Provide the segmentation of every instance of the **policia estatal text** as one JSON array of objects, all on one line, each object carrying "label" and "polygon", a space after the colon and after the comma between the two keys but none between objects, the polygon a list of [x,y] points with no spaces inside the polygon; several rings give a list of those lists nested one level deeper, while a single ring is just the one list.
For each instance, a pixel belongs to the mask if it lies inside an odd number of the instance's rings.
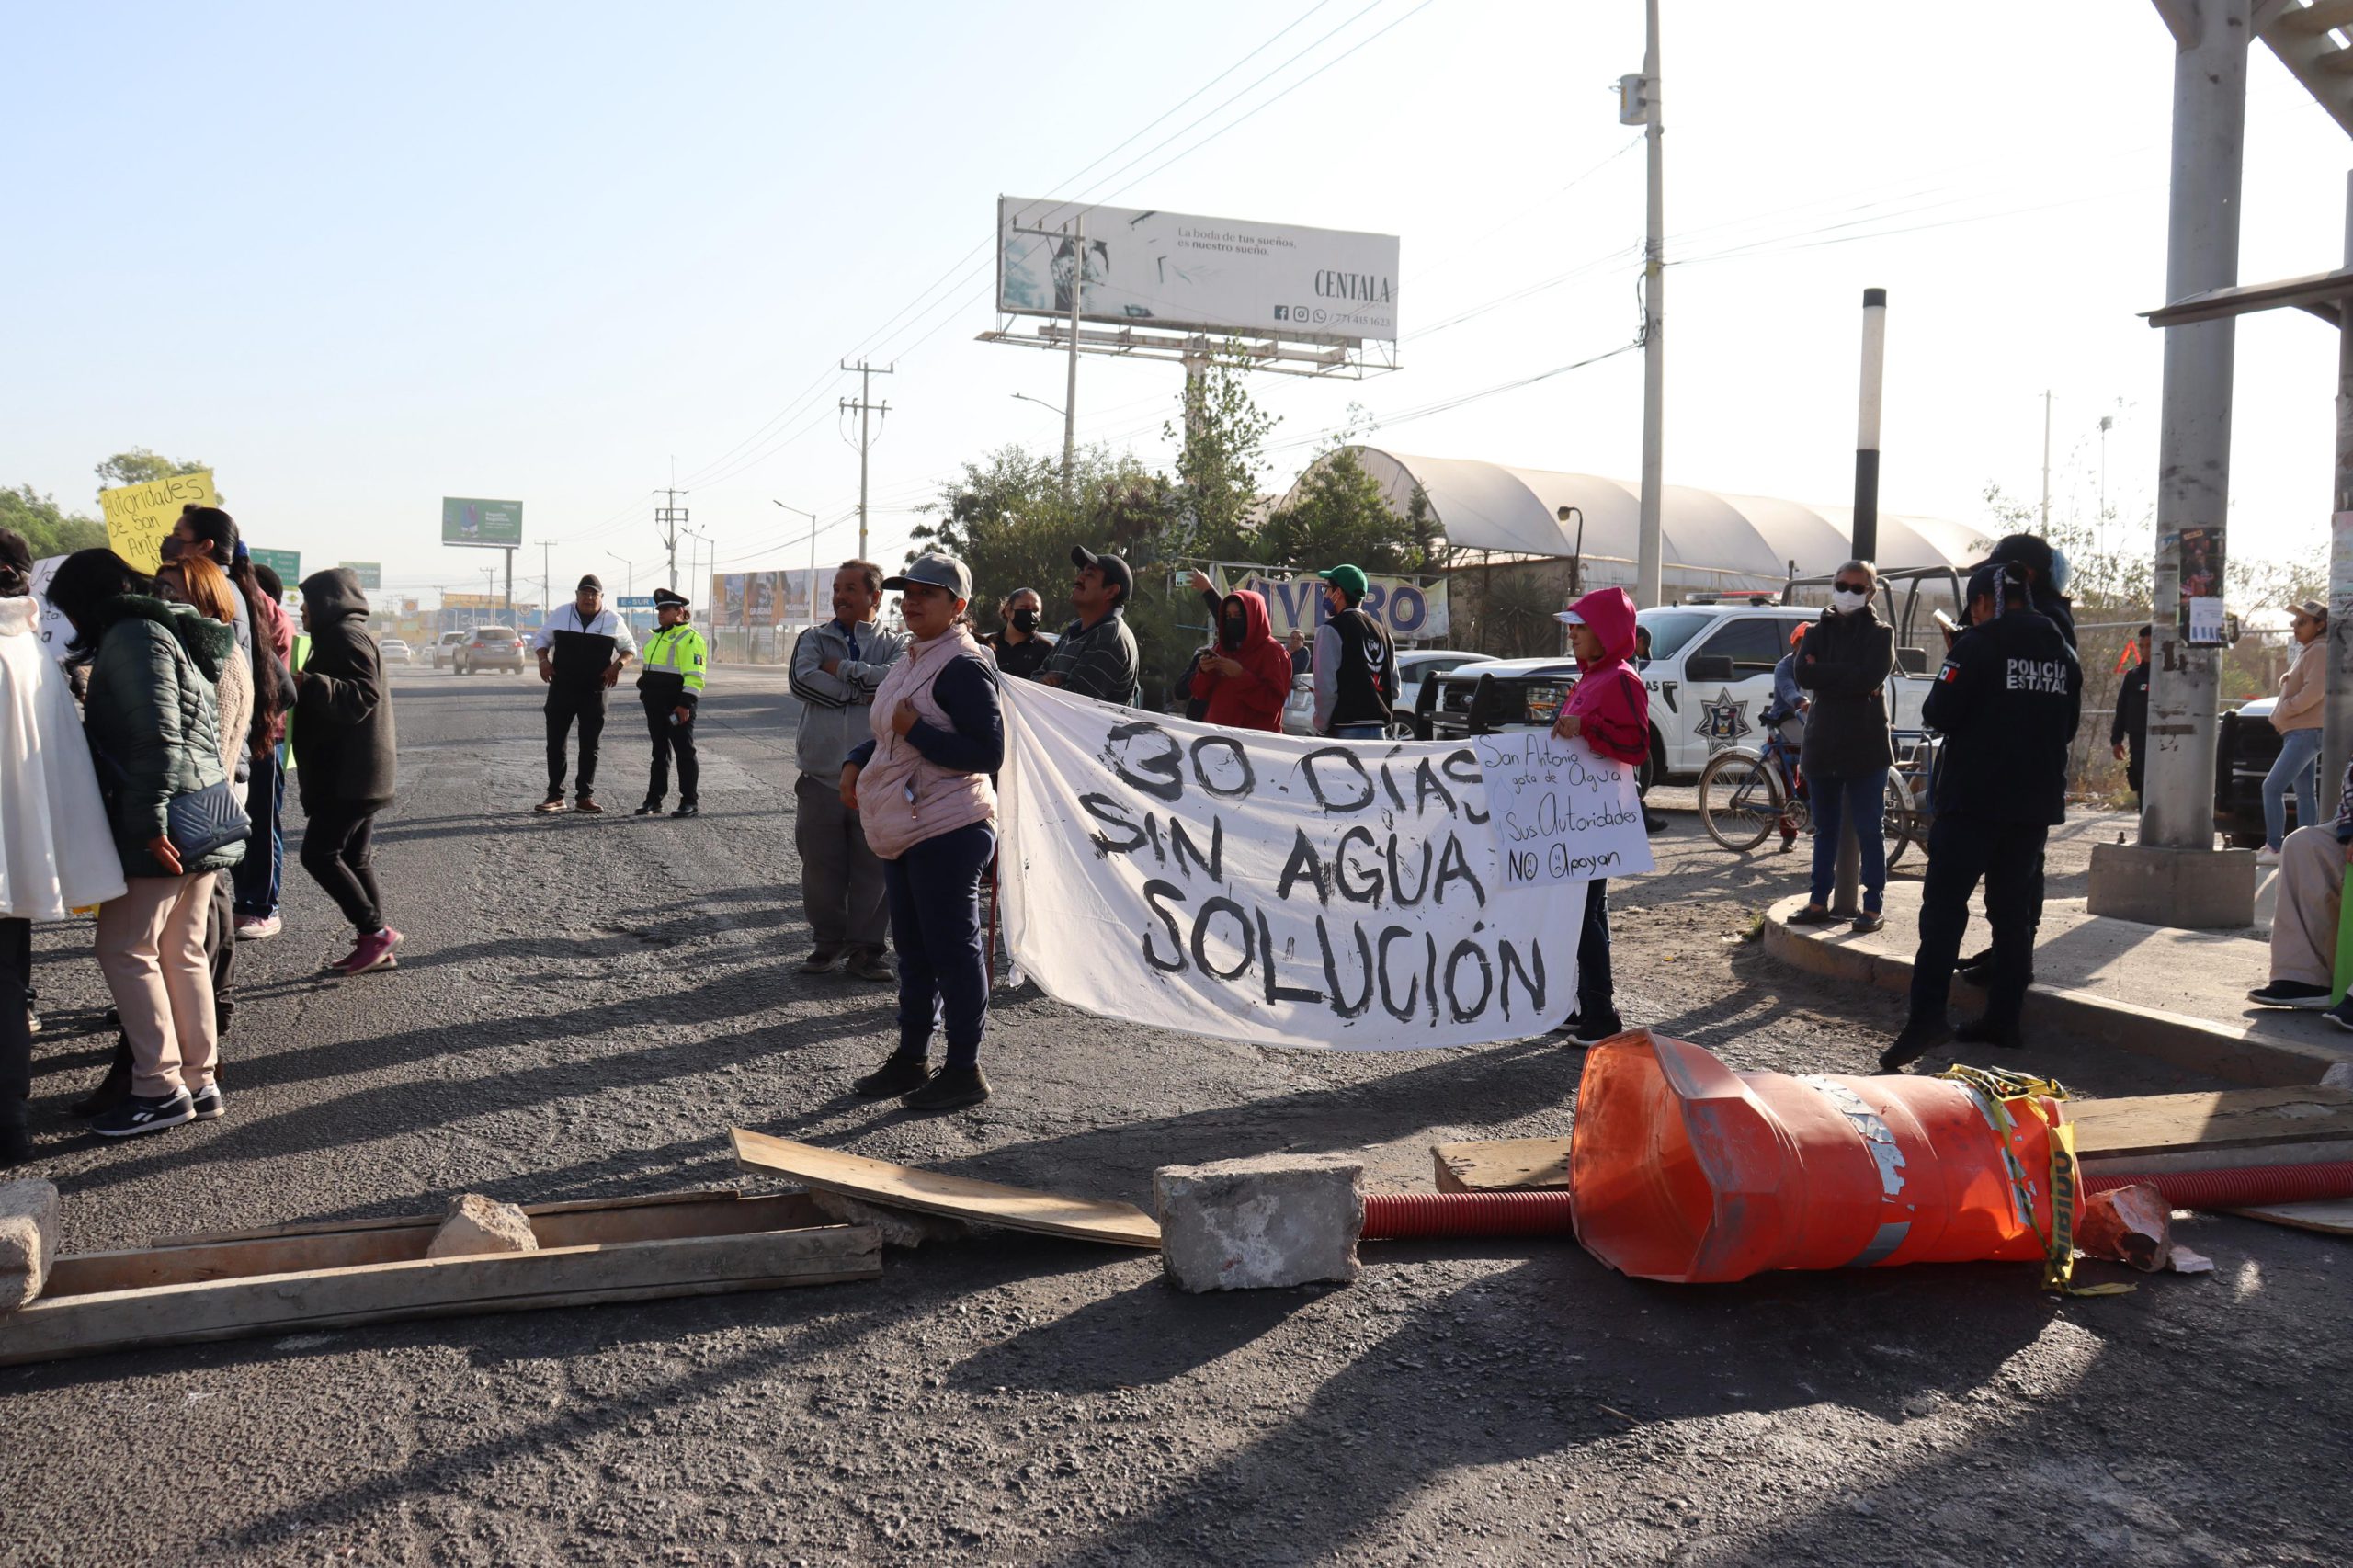
[{"label": "policia estatal text", "polygon": [[644,646],[637,685],[652,744],[651,768],[645,799],[634,815],[658,814],[666,797],[671,756],[676,756],[681,801],[673,816],[688,819],[699,814],[699,766],[696,749],[695,722],[705,682],[708,650],[703,637],[690,623],[687,597],[666,587],[655,589],[653,596],[660,628]]},{"label": "policia estatal text", "polygon": [[[1881,1058],[1882,1070],[1892,1071],[1953,1038],[1973,1044],[2017,1046],[2032,960],[2039,872],[2049,827],[2063,821],[2069,751],[2080,717],[2082,669],[2060,626],[2030,607],[2026,575],[2013,563],[1983,567],[1969,583],[1971,627],[1957,636],[1925,703],[1924,722],[1944,737],[1934,782],[1935,820],[1931,829],[1907,1024]],[[1946,1017],[1950,979],[1968,916],[1968,902],[1982,878],[1994,946],[1985,1014],[1954,1031]]]}]

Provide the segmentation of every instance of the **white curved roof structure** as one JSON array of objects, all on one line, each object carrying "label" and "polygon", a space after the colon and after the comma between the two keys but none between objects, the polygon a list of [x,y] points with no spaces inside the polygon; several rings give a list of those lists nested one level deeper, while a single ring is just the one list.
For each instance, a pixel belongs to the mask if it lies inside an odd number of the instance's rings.
[{"label": "white curved roof structure", "polygon": [[[1454,547],[1529,556],[1566,557],[1577,551],[1577,524],[1557,521],[1558,507],[1573,505],[1583,513],[1583,555],[1589,585],[1631,586],[1638,549],[1639,486],[1599,476],[1510,467],[1476,460],[1414,456],[1360,445],[1349,449],[1402,515],[1418,483],[1440,530]],[[1664,585],[1670,599],[1690,590],[1777,587],[1786,581],[1791,561],[1802,576],[1828,574],[1850,556],[1851,509],[1668,485],[1663,494]],[[1984,559],[1995,538],[1970,525],[1881,512],[1877,563],[1885,568],[1969,564]]]}]

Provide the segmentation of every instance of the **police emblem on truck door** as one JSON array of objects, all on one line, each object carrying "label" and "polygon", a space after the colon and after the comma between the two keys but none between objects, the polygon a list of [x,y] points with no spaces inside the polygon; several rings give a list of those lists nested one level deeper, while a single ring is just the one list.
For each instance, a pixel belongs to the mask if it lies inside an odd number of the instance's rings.
[{"label": "police emblem on truck door", "polygon": [[1695,727],[1695,733],[1707,742],[1711,751],[1723,750],[1737,744],[1743,739],[1755,732],[1746,716],[1747,701],[1733,699],[1727,688],[1721,688],[1712,699],[1703,699],[1700,704],[1701,716]]}]

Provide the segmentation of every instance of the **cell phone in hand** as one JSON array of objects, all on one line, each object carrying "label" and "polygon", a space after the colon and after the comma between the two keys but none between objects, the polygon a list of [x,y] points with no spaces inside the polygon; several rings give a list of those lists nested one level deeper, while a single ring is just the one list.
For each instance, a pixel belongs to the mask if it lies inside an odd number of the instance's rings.
[{"label": "cell phone in hand", "polygon": [[1963,628],[1956,621],[1942,608],[1935,608],[1932,612],[1934,619],[1949,638],[1959,634]]}]

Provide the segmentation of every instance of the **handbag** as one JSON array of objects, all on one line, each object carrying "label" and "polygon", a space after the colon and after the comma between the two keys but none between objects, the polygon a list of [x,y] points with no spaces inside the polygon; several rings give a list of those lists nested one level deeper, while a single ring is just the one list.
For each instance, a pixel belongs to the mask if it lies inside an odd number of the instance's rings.
[{"label": "handbag", "polygon": [[[184,862],[197,859],[251,836],[252,825],[241,797],[229,778],[170,797],[165,807],[165,835]],[[90,752],[105,775],[102,783],[117,796],[129,781],[123,768],[93,741]],[[175,646],[177,662],[185,676],[194,674],[193,665]]]}]

